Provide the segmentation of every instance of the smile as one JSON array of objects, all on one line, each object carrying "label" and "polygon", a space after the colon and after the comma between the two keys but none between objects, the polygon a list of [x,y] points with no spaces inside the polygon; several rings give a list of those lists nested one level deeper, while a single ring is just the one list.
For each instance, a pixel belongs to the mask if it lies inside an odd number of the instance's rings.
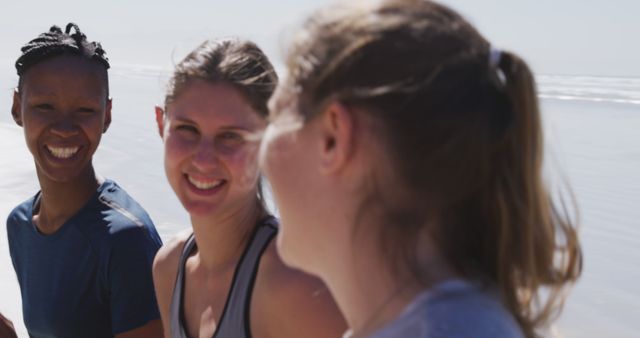
[{"label": "smile", "polygon": [[61,159],[67,159],[71,157],[77,153],[80,148],[81,147],[58,147],[46,146],[47,150],[55,157]]},{"label": "smile", "polygon": [[214,189],[222,185],[225,181],[223,180],[215,180],[211,181],[209,180],[205,181],[196,179],[189,175],[187,175],[187,178],[190,183],[197,188],[201,190],[207,190]]}]

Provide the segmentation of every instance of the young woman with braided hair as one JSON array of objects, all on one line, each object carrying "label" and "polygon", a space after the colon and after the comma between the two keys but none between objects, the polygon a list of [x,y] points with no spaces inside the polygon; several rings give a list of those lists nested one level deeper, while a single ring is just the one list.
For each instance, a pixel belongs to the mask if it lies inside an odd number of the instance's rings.
[{"label": "young woman with braided hair", "polygon": [[13,97],[12,116],[16,123],[23,128],[27,146],[34,160],[40,191],[11,212],[6,223],[11,257],[20,285],[25,325],[31,337],[161,337],[162,331],[153,286],[151,269],[154,256],[162,243],[149,216],[115,181],[97,176],[91,161],[103,135],[110,125],[112,101],[109,96],[108,72],[109,62],[100,44],[88,41],[77,25],[70,23],[64,32],[56,25],[24,46],[16,64],[19,81]]},{"label": "young woman with braided hair", "polygon": [[542,179],[543,136],[534,80],[525,62],[513,53],[496,50],[460,15],[446,7],[426,0],[391,0],[360,7],[343,5],[316,12],[294,38],[287,59],[287,78],[282,81],[271,100],[271,120],[263,142],[261,159],[282,218],[277,247],[285,262],[324,279],[352,329],[346,337],[449,337],[539,337],[560,308],[566,288],[580,276],[581,250],[574,223],[554,206]]}]

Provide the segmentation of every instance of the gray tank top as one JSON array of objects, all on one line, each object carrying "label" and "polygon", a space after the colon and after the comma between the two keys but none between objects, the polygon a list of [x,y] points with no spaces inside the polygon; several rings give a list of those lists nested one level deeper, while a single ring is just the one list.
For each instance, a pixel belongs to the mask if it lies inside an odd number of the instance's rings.
[{"label": "gray tank top", "polygon": [[[228,338],[251,337],[249,317],[251,297],[261,256],[273,237],[277,234],[277,220],[272,215],[260,222],[249,241],[235,271],[225,305],[213,338]],[[170,306],[170,324],[171,338],[188,338],[184,326],[184,319],[182,310],[184,289],[184,269],[187,258],[197,247],[192,233],[185,244],[180,258],[175,285]]]}]

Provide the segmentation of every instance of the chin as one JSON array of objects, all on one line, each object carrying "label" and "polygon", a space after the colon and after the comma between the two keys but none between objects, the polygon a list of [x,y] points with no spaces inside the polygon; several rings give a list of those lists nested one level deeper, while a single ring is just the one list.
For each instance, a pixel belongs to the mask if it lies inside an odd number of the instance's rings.
[{"label": "chin", "polygon": [[59,170],[47,168],[40,167],[40,173],[48,178],[50,181],[60,183],[69,183],[75,181],[73,180],[77,178],[81,175],[81,170],[74,170],[74,171],[66,169]]},{"label": "chin", "polygon": [[219,208],[216,206],[208,203],[196,202],[187,201],[182,203],[186,211],[192,216],[196,216],[200,217],[209,216],[213,215],[217,213]]},{"label": "chin", "polygon": [[315,275],[312,264],[308,264],[305,259],[307,251],[301,250],[308,246],[303,242],[295,240],[287,235],[287,233],[281,226],[277,236],[276,243],[278,253],[283,262],[288,266],[292,268],[301,270],[307,273]]}]

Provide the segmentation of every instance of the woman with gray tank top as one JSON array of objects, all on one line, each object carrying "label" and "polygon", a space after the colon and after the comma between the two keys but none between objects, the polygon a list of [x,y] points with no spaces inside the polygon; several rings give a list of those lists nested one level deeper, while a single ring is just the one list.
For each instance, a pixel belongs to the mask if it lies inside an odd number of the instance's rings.
[{"label": "woman with gray tank top", "polygon": [[275,249],[274,237],[278,230],[278,221],[267,212],[262,195],[257,159],[260,137],[266,125],[267,103],[277,82],[275,71],[263,52],[252,42],[235,39],[205,41],[178,64],[170,81],[164,107],[156,107],[156,119],[160,135],[164,143],[165,170],[168,181],[190,217],[192,227],[161,248],[154,262],[154,280],[165,337],[337,337],[344,331],[346,324],[324,284],[318,279],[285,266]]}]

